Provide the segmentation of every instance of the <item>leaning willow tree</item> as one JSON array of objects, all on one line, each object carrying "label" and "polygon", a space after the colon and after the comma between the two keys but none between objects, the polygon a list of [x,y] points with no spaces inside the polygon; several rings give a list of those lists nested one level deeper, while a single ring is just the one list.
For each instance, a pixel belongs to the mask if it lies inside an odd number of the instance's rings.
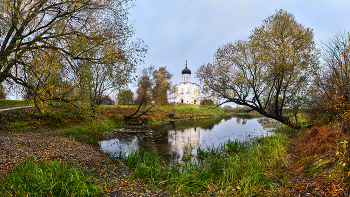
[{"label": "leaning willow tree", "polygon": [[318,65],[318,51],[315,46],[312,29],[306,28],[297,22],[293,15],[283,10],[278,10],[275,14],[264,20],[262,25],[254,29],[247,41],[237,41],[234,43],[228,43],[219,48],[215,53],[213,63],[209,63],[201,66],[197,72],[197,76],[204,85],[204,90],[212,93],[221,98],[226,102],[234,102],[240,105],[247,106],[265,116],[279,121],[289,126],[296,128],[301,128],[300,124],[292,122],[284,112],[284,108],[293,108],[293,102],[304,96],[305,91],[309,83],[312,70]]},{"label": "leaning willow tree", "polygon": [[106,93],[120,88],[130,82],[132,74],[135,70],[137,65],[143,58],[147,48],[141,40],[134,42],[130,40],[134,30],[128,20],[128,10],[131,5],[128,0],[2,0],[0,4],[0,83],[4,81],[18,85],[23,88],[27,96],[33,98],[38,109],[49,105],[59,107],[70,105],[78,108],[86,105],[97,106],[102,100]]}]

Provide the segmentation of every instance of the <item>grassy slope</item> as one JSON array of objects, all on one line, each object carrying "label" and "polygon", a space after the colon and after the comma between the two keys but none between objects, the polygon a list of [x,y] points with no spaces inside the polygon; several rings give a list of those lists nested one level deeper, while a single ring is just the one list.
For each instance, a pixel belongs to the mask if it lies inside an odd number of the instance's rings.
[{"label": "grassy slope", "polygon": [[0,109],[10,108],[14,107],[31,106],[32,104],[33,103],[29,101],[17,100],[10,100],[0,99]]},{"label": "grassy slope", "polygon": [[[46,114],[41,116],[33,110],[20,111],[18,110],[10,112],[2,113],[0,117],[0,129],[17,130],[15,131],[28,130],[32,130],[45,128],[58,129],[76,128],[76,131],[66,132],[65,134],[75,133],[86,134],[101,134],[105,131],[118,126],[123,126],[124,124],[123,116],[126,115],[131,114],[136,110],[136,106],[101,106],[101,111],[100,116],[92,117],[84,117],[86,116],[77,117],[73,115],[55,114]],[[203,107],[196,105],[167,105],[165,106],[157,106],[152,109],[154,111],[146,115],[145,115],[140,118],[146,119],[150,122],[161,122],[170,120],[170,117],[175,119],[207,117],[214,117],[221,116],[225,114],[221,109],[214,109]],[[2,109],[6,107],[23,106],[29,105],[24,101],[16,101],[0,100]],[[171,117],[171,114],[175,112],[175,115]]]}]

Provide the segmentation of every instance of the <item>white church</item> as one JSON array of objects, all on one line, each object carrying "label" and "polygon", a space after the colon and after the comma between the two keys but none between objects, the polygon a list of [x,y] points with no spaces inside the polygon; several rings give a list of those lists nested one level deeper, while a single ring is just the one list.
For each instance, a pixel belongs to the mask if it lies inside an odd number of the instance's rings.
[{"label": "white church", "polygon": [[175,85],[174,96],[174,102],[177,103],[197,104],[198,106],[200,103],[200,89],[201,89],[199,85],[191,82],[191,70],[187,68],[187,60],[186,62],[186,66],[182,71],[182,80],[179,84]]}]

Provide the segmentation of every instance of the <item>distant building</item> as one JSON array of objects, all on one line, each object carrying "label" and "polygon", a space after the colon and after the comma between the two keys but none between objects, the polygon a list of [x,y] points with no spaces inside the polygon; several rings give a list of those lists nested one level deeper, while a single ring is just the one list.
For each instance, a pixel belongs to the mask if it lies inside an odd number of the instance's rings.
[{"label": "distant building", "polygon": [[191,82],[191,70],[187,68],[187,60],[186,62],[186,66],[182,71],[182,82],[176,85],[175,84],[174,98],[174,102],[177,103],[197,104],[199,105],[200,103],[200,89],[201,89],[199,85]]}]

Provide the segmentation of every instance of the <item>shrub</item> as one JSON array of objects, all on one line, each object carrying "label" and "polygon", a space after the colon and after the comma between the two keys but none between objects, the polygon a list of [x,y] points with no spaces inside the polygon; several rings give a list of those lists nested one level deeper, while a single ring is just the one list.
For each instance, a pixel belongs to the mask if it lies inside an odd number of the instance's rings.
[{"label": "shrub", "polygon": [[204,99],[206,98],[202,99],[200,102],[200,105],[213,106],[214,104],[213,100],[209,99]]}]

